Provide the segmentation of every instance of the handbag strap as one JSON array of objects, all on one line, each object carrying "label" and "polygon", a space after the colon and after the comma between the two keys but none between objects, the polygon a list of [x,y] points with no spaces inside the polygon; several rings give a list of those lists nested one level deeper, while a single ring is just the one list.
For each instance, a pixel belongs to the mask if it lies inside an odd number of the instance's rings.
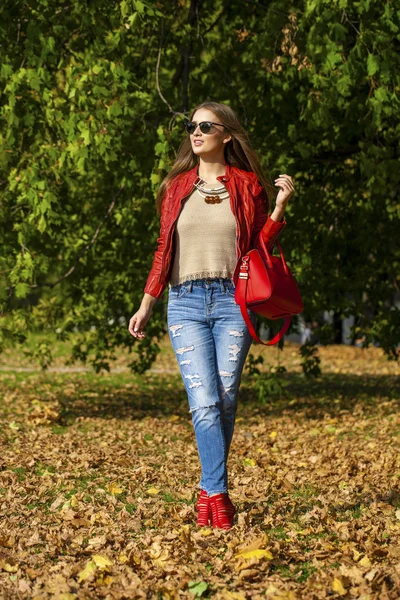
[{"label": "handbag strap", "polygon": [[[268,247],[263,238],[260,231],[258,238],[258,243],[261,247],[264,253],[265,258],[268,266],[271,270],[273,267],[271,258],[272,250],[268,251]],[[282,248],[277,238],[274,242],[278,249],[280,254],[280,259],[284,270],[286,275],[290,275],[290,273],[286,261],[284,257]]]},{"label": "handbag strap", "polygon": [[[247,309],[245,299],[245,292],[241,294],[241,290],[238,290],[238,295],[239,303],[242,315],[245,321],[251,335],[257,342],[263,345],[271,346],[279,342],[284,336],[290,325],[291,320],[291,316],[284,317],[284,323],[281,329],[272,339],[267,342],[263,342],[259,337],[256,332],[252,323],[251,322],[247,312]],[[247,291],[247,279],[246,282],[245,288]]]}]

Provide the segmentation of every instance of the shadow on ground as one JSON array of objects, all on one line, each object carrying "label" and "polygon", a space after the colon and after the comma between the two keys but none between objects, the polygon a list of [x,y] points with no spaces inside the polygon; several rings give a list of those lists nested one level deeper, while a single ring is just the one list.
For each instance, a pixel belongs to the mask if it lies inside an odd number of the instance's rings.
[{"label": "shadow on ground", "polygon": [[[338,416],[343,410],[350,411],[361,405],[364,411],[370,407],[371,413],[377,405],[386,400],[400,402],[400,387],[398,378],[392,375],[384,376],[362,376],[337,374],[326,374],[315,380],[308,380],[298,374],[288,373],[282,376],[288,383],[282,394],[263,398],[263,402],[258,400],[250,377],[243,375],[238,398],[238,416],[245,420],[256,415],[275,416],[301,413],[302,418],[319,418],[325,415]],[[130,388],[119,386],[116,382],[111,386],[92,382],[80,381],[73,396],[59,393],[58,398],[61,405],[59,424],[68,424],[80,417],[88,418],[93,417],[131,419],[140,419],[146,417],[167,417],[176,415],[190,420],[187,398],[180,375],[164,377],[148,375],[141,378],[141,383]],[[393,411],[392,403],[389,411]]]}]

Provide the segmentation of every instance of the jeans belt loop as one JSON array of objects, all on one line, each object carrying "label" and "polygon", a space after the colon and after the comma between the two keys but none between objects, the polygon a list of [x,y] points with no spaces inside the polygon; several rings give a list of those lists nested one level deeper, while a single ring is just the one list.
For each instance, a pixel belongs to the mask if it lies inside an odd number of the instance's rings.
[{"label": "jeans belt loop", "polygon": [[219,278],[220,288],[220,292],[222,293],[226,292],[225,291],[224,281],[223,278]]},{"label": "jeans belt loop", "polygon": [[188,290],[191,294],[193,285],[193,280],[190,280],[188,287]]}]

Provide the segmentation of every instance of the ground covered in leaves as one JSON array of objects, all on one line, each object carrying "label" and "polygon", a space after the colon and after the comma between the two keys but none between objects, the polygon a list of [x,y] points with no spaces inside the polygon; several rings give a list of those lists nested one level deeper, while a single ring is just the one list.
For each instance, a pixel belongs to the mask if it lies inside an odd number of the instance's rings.
[{"label": "ground covered in leaves", "polygon": [[200,466],[184,388],[168,339],[154,369],[141,377],[120,370],[125,358],[118,359],[119,371],[95,375],[90,372],[16,372],[17,355],[5,354],[0,375],[2,425],[0,435],[0,599],[166,599],[186,598],[299,600],[337,598],[367,600],[400,599],[400,466],[399,365],[386,360],[380,348],[320,347],[322,377],[309,380],[302,375],[297,345],[286,341],[284,349],[251,347],[253,355],[264,354],[266,372],[275,364],[286,365],[284,390],[260,404],[255,398],[252,378],[244,371],[238,400],[239,408],[229,462],[229,493],[238,510],[235,525],[229,532],[196,527],[194,504],[197,498]]}]

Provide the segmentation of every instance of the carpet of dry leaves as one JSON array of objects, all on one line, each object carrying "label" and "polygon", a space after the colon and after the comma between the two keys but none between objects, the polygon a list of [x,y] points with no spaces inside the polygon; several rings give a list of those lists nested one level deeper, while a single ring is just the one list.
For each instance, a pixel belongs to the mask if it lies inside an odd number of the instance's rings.
[{"label": "carpet of dry leaves", "polygon": [[319,347],[323,375],[310,381],[302,375],[297,344],[286,342],[284,349],[251,347],[252,354],[265,356],[263,369],[278,363],[287,367],[285,391],[261,404],[255,401],[251,377],[244,371],[238,400],[239,408],[229,462],[229,490],[237,511],[235,526],[229,531],[196,527],[194,503],[197,498],[200,467],[186,396],[168,339],[153,369],[142,376],[131,375],[125,367],[129,357],[119,356],[111,373],[63,371],[61,357],[52,371],[18,371],[22,357],[10,351],[2,356],[0,377],[2,425],[0,435],[0,599],[129,599],[174,600],[180,598],[299,600],[334,598],[366,600],[400,599],[400,466],[399,365],[386,360],[381,349],[340,346]]}]

